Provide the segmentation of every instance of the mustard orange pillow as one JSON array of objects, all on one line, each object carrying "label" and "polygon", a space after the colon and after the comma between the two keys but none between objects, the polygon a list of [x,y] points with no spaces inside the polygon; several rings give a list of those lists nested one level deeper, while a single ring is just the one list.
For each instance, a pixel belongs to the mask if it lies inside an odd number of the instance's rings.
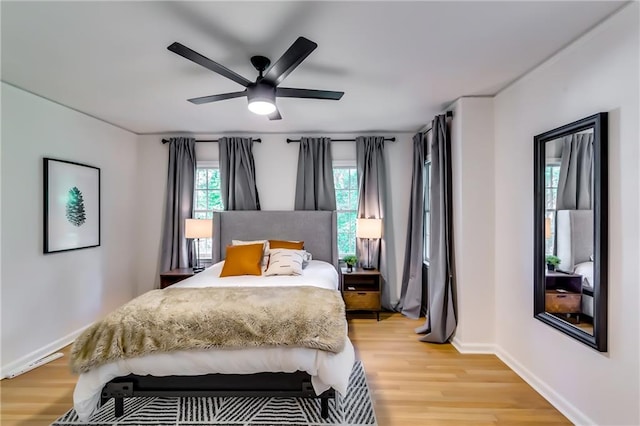
[{"label": "mustard orange pillow", "polygon": [[269,245],[270,249],[282,249],[299,250],[303,250],[304,246],[304,241],[295,241],[273,240],[269,240]]},{"label": "mustard orange pillow", "polygon": [[220,277],[247,275],[262,275],[261,261],[262,262],[264,244],[249,244],[247,245],[229,245],[226,249],[226,258],[221,272]]},{"label": "mustard orange pillow", "polygon": [[263,272],[267,269],[269,258],[269,244],[268,240],[258,240],[250,241],[236,240],[232,240],[232,245],[237,245],[260,244],[264,244],[263,252],[263,256],[261,265]]}]

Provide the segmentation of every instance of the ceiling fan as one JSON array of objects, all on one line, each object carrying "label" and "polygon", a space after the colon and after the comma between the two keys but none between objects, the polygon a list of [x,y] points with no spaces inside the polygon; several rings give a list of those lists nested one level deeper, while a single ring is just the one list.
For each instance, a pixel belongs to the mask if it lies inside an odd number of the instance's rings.
[{"label": "ceiling fan", "polygon": [[187,100],[195,104],[202,104],[245,96],[248,98],[248,107],[250,111],[262,115],[268,115],[269,120],[278,120],[282,118],[275,104],[276,97],[302,98],[333,100],[339,100],[345,92],[277,87],[317,46],[317,44],[303,37],[299,37],[280,58],[270,67],[271,61],[263,56],[251,56],[251,62],[260,75],[252,82],[231,70],[213,61],[185,46],[177,42],[172,43],[167,49],[210,70],[238,83],[247,89],[241,91],[193,98]]}]

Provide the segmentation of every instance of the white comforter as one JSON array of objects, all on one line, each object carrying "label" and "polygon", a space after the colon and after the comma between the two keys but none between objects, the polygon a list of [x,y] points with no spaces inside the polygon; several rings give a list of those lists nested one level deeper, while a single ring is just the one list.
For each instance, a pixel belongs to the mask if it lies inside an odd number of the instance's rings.
[{"label": "white comforter", "polygon": [[[347,337],[344,350],[337,354],[308,348],[264,348],[233,350],[195,350],[156,354],[113,362],[94,369],[80,375],[74,393],[74,408],[82,421],[87,421],[98,405],[103,386],[113,378],[130,374],[162,376],[175,375],[197,375],[217,373],[226,374],[251,374],[261,372],[287,372],[304,371],[312,376],[312,384],[317,395],[332,387],[344,395],[355,358],[353,346]],[[301,276],[279,276],[271,277],[249,276],[219,278],[223,261],[192,277],[172,286],[174,287],[239,286],[293,286],[308,285],[338,290],[338,276],[334,267],[325,262],[311,260]]]}]

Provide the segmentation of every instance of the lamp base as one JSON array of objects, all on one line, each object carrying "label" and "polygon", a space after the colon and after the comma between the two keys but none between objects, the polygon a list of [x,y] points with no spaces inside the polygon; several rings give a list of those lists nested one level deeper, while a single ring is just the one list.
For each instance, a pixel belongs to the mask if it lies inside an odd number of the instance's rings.
[{"label": "lamp base", "polygon": [[373,270],[376,268],[372,266],[362,266],[362,269],[365,270]]}]

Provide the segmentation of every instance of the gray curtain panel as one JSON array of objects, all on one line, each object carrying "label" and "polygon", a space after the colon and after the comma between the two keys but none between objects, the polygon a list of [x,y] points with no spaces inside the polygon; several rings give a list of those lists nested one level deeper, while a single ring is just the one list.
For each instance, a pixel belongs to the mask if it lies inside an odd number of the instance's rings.
[{"label": "gray curtain panel", "polygon": [[295,197],[295,210],[327,210],[332,211],[336,209],[336,201],[332,162],[331,143],[330,138],[314,138],[302,137],[300,142]]},{"label": "gray curtain panel", "polygon": [[424,167],[426,159],[425,135],[421,132],[413,136],[413,167],[411,187],[411,192],[403,273],[400,300],[395,309],[410,318],[417,319],[424,310],[426,303],[426,290],[423,285],[423,259],[424,243],[423,239],[424,213],[424,204],[425,200],[424,193]]},{"label": "gray curtain panel", "polygon": [[185,237],[185,219],[192,218],[196,163],[195,138],[190,138],[179,137],[170,139],[169,146],[169,155],[167,188],[160,267],[162,272],[177,268],[186,268],[190,266],[192,245]]},{"label": "gray curtain panel", "polygon": [[224,137],[219,139],[219,155],[221,186],[221,196],[225,210],[260,210],[260,203],[256,183],[254,158],[252,152],[253,143],[251,138],[231,137]]},{"label": "gray curtain panel", "polygon": [[562,152],[557,194],[556,210],[589,210],[593,208],[592,192],[593,178],[593,133],[587,134],[575,134],[563,138]]},{"label": "gray curtain panel", "polygon": [[455,330],[457,324],[455,310],[454,275],[452,213],[451,145],[449,125],[445,115],[439,115],[434,118],[432,127],[430,196],[431,204],[430,247],[430,259],[428,277],[428,305],[426,322],[423,326],[416,329],[417,333],[428,333],[419,340],[426,342],[439,343],[447,342]]},{"label": "gray curtain panel", "polygon": [[367,264],[367,244],[372,265],[380,271],[382,278],[382,289],[381,300],[383,308],[387,310],[393,310],[390,299],[391,290],[388,279],[389,270],[387,241],[390,237],[390,224],[385,214],[387,210],[386,199],[387,177],[384,156],[384,137],[356,137],[356,155],[359,186],[359,194],[357,218],[382,218],[382,238],[378,240],[370,240],[368,245],[366,240],[356,239],[356,250],[360,264]]}]

